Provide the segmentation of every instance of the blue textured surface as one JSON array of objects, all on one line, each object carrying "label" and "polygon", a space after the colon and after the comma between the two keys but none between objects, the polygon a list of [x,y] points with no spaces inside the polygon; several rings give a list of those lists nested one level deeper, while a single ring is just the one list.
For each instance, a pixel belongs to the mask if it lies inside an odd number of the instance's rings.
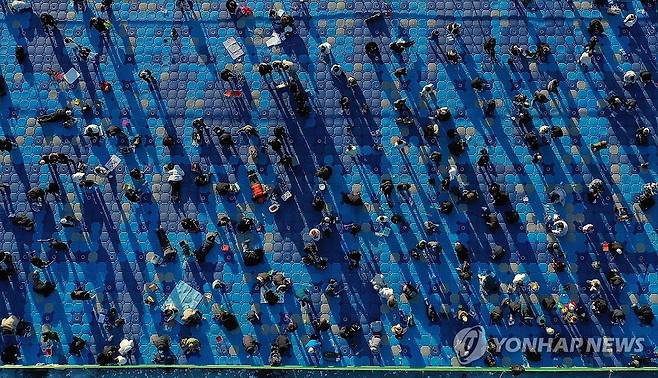
[{"label": "blue textured surface", "polygon": [[[621,3],[624,14],[633,9],[640,20],[631,28],[588,3],[539,0],[526,8],[509,1],[396,2],[390,6],[373,1],[282,3],[294,17],[298,35],[269,50],[264,42],[273,32],[266,1],[251,4],[256,16],[232,21],[221,2],[194,2],[194,13],[175,10],[173,2],[116,1],[109,16],[114,26],[106,40],[87,26],[93,14],[106,14],[92,5],[76,11],[70,1],[34,1],[35,13],[50,12],[59,20],[58,29],[47,33],[31,13],[0,13],[0,73],[6,77],[10,94],[0,100],[1,132],[20,146],[5,155],[0,179],[9,185],[2,203],[2,249],[13,253],[20,274],[1,286],[0,316],[11,312],[33,323],[35,329],[48,322],[61,334],[62,344],[51,358],[43,356],[37,334],[19,339],[24,363],[93,363],[93,354],[124,337],[136,339],[138,349],[131,362],[150,363],[155,353],[148,336],[157,332],[170,334],[175,342],[190,333],[202,341],[202,353],[187,358],[174,346],[180,362],[195,364],[267,364],[268,345],[291,315],[301,322],[291,337],[295,351],[283,360],[285,364],[311,364],[302,347],[312,328],[292,293],[279,306],[260,305],[264,323],[255,327],[243,317],[260,296],[251,290],[257,273],[271,269],[286,272],[296,288],[311,290],[314,314],[328,317],[333,325],[382,319],[386,330],[399,321],[398,309],[388,310],[367,282],[380,271],[399,297],[401,284],[413,281],[434,304],[454,313],[459,304],[469,304],[476,316],[474,323],[488,324],[488,310],[501,298],[480,296],[476,277],[465,286],[454,273],[458,264],[451,245],[459,239],[474,252],[473,272],[495,271],[502,282],[509,283],[516,272],[525,272],[542,287],[537,295],[557,294],[563,304],[572,299],[590,305],[584,282],[616,265],[627,283],[623,290],[604,289],[607,299],[625,309],[629,317],[624,327],[611,325],[606,317],[566,327],[557,314],[546,314],[550,324],[565,334],[645,336],[652,345],[656,337],[651,327],[641,327],[630,309],[631,297],[658,310],[655,209],[624,224],[614,219],[613,203],[629,207],[644,183],[655,181],[656,142],[641,148],[633,144],[636,126],[656,127],[657,90],[653,83],[622,88],[621,76],[627,69],[656,71],[655,9],[644,10],[639,1]],[[451,316],[432,326],[425,317],[422,300],[400,301],[399,310],[416,315],[417,325],[398,341],[389,334],[379,358],[370,354],[364,339],[352,347],[334,333],[323,333],[323,349],[341,351],[340,365],[380,365],[448,366],[456,364],[451,340],[460,326]],[[276,168],[277,154],[262,155],[256,165],[264,184],[290,189],[294,196],[275,216],[250,200],[247,171],[255,166],[247,160],[248,145],[260,143],[240,136],[234,153],[219,148],[216,137],[203,147],[193,146],[191,121],[196,117],[233,131],[252,123],[264,139],[276,125],[287,126],[293,154],[300,164],[289,170]],[[562,80],[559,94],[550,103],[530,109],[536,125],[560,125],[567,135],[542,148],[543,162],[535,165],[511,117],[511,97],[519,91],[529,96],[553,77]],[[317,244],[331,264],[324,272],[304,265],[300,259],[309,231],[322,217],[309,206],[318,182],[313,173],[323,163],[335,168],[324,198],[344,223],[362,223],[360,235],[338,232]],[[186,216],[198,217],[204,231],[219,230],[219,244],[229,244],[232,253],[222,253],[217,246],[203,265],[184,258],[159,268],[145,262],[146,253],[160,250],[154,231],[159,224],[166,228],[175,247],[181,239],[200,247],[204,235],[184,233],[179,222]],[[427,181],[447,174],[447,129],[454,127],[468,139],[468,153],[454,159],[465,185],[480,190],[480,204],[458,205],[450,216],[438,214],[436,203],[451,197]],[[164,328],[158,307],[180,279],[213,298],[199,306],[207,318],[199,328]],[[439,105],[451,107],[455,120],[443,125],[439,140],[425,140],[419,127],[397,127],[392,102],[406,95],[420,125],[427,125],[427,107],[418,94],[424,83],[435,83]],[[308,90],[315,112],[306,120],[297,119],[288,105],[287,93],[273,88],[282,78],[277,72],[268,84],[255,69],[259,62],[286,58],[299,64],[298,75]],[[85,192],[75,185],[62,165],[59,172],[38,163],[41,154],[62,151],[95,167],[118,153],[123,162],[105,184]],[[62,255],[42,274],[57,283],[58,292],[45,299],[31,291],[29,252],[45,247],[35,240],[55,236],[71,243],[71,253]],[[559,214],[569,222],[593,222],[597,232],[586,236],[573,229],[561,240],[570,266],[565,274],[551,272],[544,221],[547,212]],[[491,179],[508,192],[522,222],[488,234],[479,215]],[[220,212],[236,218],[242,213],[257,218],[259,229],[249,236],[253,245],[265,248],[267,263],[246,268],[237,252],[241,238],[215,224]],[[362,117],[355,103],[349,116],[342,114],[337,100],[351,90],[328,73],[330,65],[319,58],[318,45],[328,39],[333,43],[332,59],[358,80],[355,99],[370,106],[370,116]],[[99,307],[116,306],[128,322],[110,343],[91,302],[72,302],[68,295],[79,283],[98,294]],[[95,145],[81,135],[85,124],[124,125],[130,135],[142,135],[145,143],[132,154],[121,154],[114,138]],[[35,117],[71,103],[75,98],[100,104],[86,119],[76,107],[77,126],[35,125]],[[197,161],[217,179],[238,181],[243,189],[237,198],[218,198],[209,187],[196,190],[189,167]],[[589,37],[586,28],[591,18],[609,19],[593,69],[582,69],[575,61]],[[554,53],[546,63],[506,65],[508,47],[514,43],[532,47],[541,40],[550,43]],[[593,358],[571,355],[545,355],[540,366],[572,365],[593,366],[626,365],[629,356],[598,355]],[[56,179],[67,194],[36,210],[25,201],[27,189]],[[187,172],[181,204],[172,203],[162,166],[170,162],[179,163]],[[415,185],[407,198],[395,194],[392,208],[378,191],[382,174]],[[439,239],[445,252],[438,258],[415,262],[407,254],[421,238]],[[229,332],[210,318],[212,302],[233,310],[241,322],[240,332]],[[403,213],[409,226],[393,226],[389,237],[379,238],[372,232],[377,214]],[[243,97],[232,99],[223,96],[228,85],[217,76],[226,66],[244,74]],[[636,96],[639,104],[637,111],[612,113],[603,106],[609,92]],[[603,204],[592,205],[580,199],[592,178],[602,178],[607,189]],[[540,328],[517,323],[512,326],[487,326],[487,333],[497,335],[539,335]],[[546,210],[547,188],[565,182],[569,193],[566,205]],[[8,213],[28,213],[38,224],[34,234],[10,226]],[[85,63],[64,46],[63,37],[71,37],[99,55]],[[627,244],[627,254],[612,261],[601,252],[599,243],[616,239]],[[45,72],[50,68],[63,73],[73,67],[83,75],[73,86],[59,84]],[[258,356],[246,357],[241,346],[241,334],[255,334],[264,346]],[[241,63],[233,63],[221,43],[233,35],[247,53]],[[70,356],[65,345],[75,335],[87,339],[91,348],[79,358]],[[140,204],[130,204],[120,190],[124,183],[136,185],[148,193]],[[402,35],[417,42],[400,57],[393,56],[386,45]],[[341,193],[360,188],[367,206],[358,209],[341,203]],[[493,64],[481,49],[489,34],[498,37],[499,63]],[[347,284],[339,298],[325,298],[321,293],[330,277]],[[501,264],[491,264],[487,256],[493,243],[503,244],[510,253]],[[176,133],[183,146],[170,155],[161,144],[165,130]],[[491,98],[500,102],[497,117],[485,120],[478,101]],[[346,253],[356,247],[365,253],[359,270],[348,270]],[[375,63],[363,52],[366,41],[378,42],[383,62]],[[478,75],[491,82],[491,89],[476,95],[470,88],[470,80]],[[376,25],[367,27],[362,18],[381,8],[392,13]],[[453,19],[463,24],[462,36],[448,41],[444,26]],[[442,55],[451,45],[463,54],[463,64],[450,66]],[[136,75],[146,67],[155,74],[158,89],[152,91]],[[83,220],[81,227],[61,229],[57,220],[70,213]],[[475,166],[479,149],[488,147],[492,164],[484,170]],[[145,284],[157,282],[156,306],[145,305]],[[22,66],[13,59],[16,44],[26,46],[30,61]],[[428,162],[425,151],[442,150],[445,161],[438,167]],[[136,166],[147,171],[145,183],[134,182],[126,173]],[[424,236],[423,221],[430,219],[440,225],[440,234]],[[391,73],[402,65],[409,69],[407,81],[397,82]],[[594,154],[588,145],[604,138],[610,148]],[[358,144],[361,154],[355,159],[343,153],[348,144]],[[408,142],[403,155],[390,141],[400,135]],[[507,354],[498,363],[523,362],[523,355]],[[438,45],[427,37],[433,28],[441,28]],[[216,278],[227,283],[222,293],[210,287]],[[103,79],[112,84],[112,91],[104,94],[98,87]],[[601,272],[589,268],[595,258],[604,261]],[[648,171],[637,170],[641,160],[652,164]],[[581,285],[579,290],[564,291],[566,283]],[[371,148],[377,142],[384,144],[383,153]],[[171,28],[176,28],[180,38],[172,42]],[[4,345],[15,339],[5,335]]]}]

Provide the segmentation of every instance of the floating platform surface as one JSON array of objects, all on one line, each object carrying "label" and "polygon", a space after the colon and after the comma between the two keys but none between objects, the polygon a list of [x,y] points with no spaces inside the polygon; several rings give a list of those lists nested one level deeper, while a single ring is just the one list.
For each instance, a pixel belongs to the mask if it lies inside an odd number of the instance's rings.
[{"label": "floating platform surface", "polygon": [[[586,1],[533,1],[527,6],[511,1],[319,1],[249,2],[255,15],[232,20],[222,1],[193,1],[192,10],[177,10],[173,1],[115,1],[110,12],[102,11],[98,3],[76,8],[71,1],[33,1],[33,12],[11,13],[4,4],[0,16],[0,73],[5,77],[8,94],[0,98],[0,133],[17,143],[13,151],[2,153],[1,182],[9,186],[2,190],[0,249],[12,253],[18,274],[0,284],[0,317],[12,313],[32,323],[34,331],[29,337],[2,336],[2,345],[19,342],[23,364],[91,364],[102,348],[128,338],[137,341],[131,364],[151,364],[156,352],[148,338],[154,333],[170,334],[179,363],[199,365],[267,365],[270,343],[293,317],[300,327],[290,334],[294,351],[283,359],[285,365],[313,365],[303,345],[313,331],[309,319],[327,317],[333,328],[321,334],[323,351],[340,356],[337,360],[319,359],[321,365],[456,366],[453,336],[464,326],[453,317],[459,305],[467,306],[473,317],[468,326],[482,324],[488,337],[541,336],[545,333],[537,324],[490,324],[489,311],[505,297],[525,301],[562,335],[642,337],[649,352],[657,340],[653,327],[641,326],[630,307],[633,302],[650,305],[658,313],[657,230],[655,209],[642,212],[633,205],[644,184],[656,181],[656,107],[658,92],[654,82],[623,86],[623,72],[647,69],[656,75],[656,9],[636,1],[619,3],[621,15],[610,15]],[[562,127],[565,136],[547,140],[539,150],[544,160],[536,164],[514,119],[513,95],[524,92],[529,98],[552,79],[560,79],[559,91],[546,103],[530,106],[535,132],[543,125]],[[206,318],[198,328],[163,324],[160,308],[181,280],[203,296],[198,306]],[[40,156],[57,151],[88,164],[88,172],[118,155],[120,162],[113,173],[90,189],[82,189],[72,181],[73,167],[40,165]],[[310,229],[318,225],[324,216],[310,206],[316,192],[326,200],[328,212],[340,216],[333,233],[316,242],[321,255],[330,259],[326,271],[307,266],[302,260]],[[307,92],[312,110],[307,119],[296,115],[286,83],[288,73],[258,74],[258,63],[284,59],[295,62],[295,74]],[[531,366],[626,366],[632,354],[546,354]],[[261,293],[254,288],[256,274],[270,270],[283,271],[294,286],[279,305],[261,304]],[[603,282],[602,296],[628,314],[624,326],[610,324],[607,314],[592,315],[586,281],[597,277]],[[565,254],[566,272],[554,272],[545,220],[556,213],[568,223],[569,233],[558,239]],[[55,282],[58,290],[46,299],[31,290],[31,250],[56,259],[40,276]],[[572,325],[564,323],[559,310],[542,310],[538,299],[552,294],[562,306],[572,301],[583,306],[592,319]],[[275,47],[266,45],[276,29],[267,13],[272,6],[294,16],[294,32]],[[278,213],[252,201],[248,177],[250,169],[277,194]],[[192,167],[212,173],[211,180],[237,182],[242,189],[236,196],[218,197],[210,186],[196,187]],[[192,120],[199,117],[234,134],[235,148],[222,148],[212,130],[204,130],[201,144],[192,141]],[[604,33],[589,69],[576,63],[590,37],[587,28],[592,19],[603,19]],[[263,147],[277,125],[286,128],[292,167],[281,167],[277,154]],[[157,267],[146,260],[162,252],[154,231],[161,225],[180,254],[176,261]],[[439,186],[452,165],[459,171],[454,185],[479,191],[479,201],[467,204]],[[542,41],[553,49],[546,61],[521,58],[509,65],[509,48],[513,43],[532,50]],[[203,264],[182,253],[181,240],[196,250],[210,231],[218,231],[217,244]],[[78,122],[68,129],[58,124],[37,124],[35,117],[70,105]],[[81,134],[86,124],[122,127],[130,140],[106,136],[97,144]],[[217,225],[220,214],[254,217],[257,228],[247,235]],[[471,250],[473,279],[460,281],[455,269],[459,264],[452,246],[458,240]],[[38,208],[27,201],[26,190],[56,181],[62,192]],[[376,273],[382,273],[398,299],[398,307],[389,310],[369,284]],[[185,170],[181,202],[174,202],[163,165],[174,162]],[[211,317],[213,303],[236,313],[241,328],[229,333]],[[432,109],[446,105],[454,117],[441,123],[438,137],[423,136]],[[265,263],[246,268],[239,251],[244,239],[265,250]],[[368,350],[369,322],[382,320],[386,335],[379,356]],[[379,190],[381,178],[412,184],[408,194],[395,192],[389,204]],[[502,284],[501,294],[483,295],[476,274],[494,272]],[[420,239],[439,241],[444,252],[415,259],[409,255]],[[60,334],[61,344],[45,350],[39,343],[41,324],[49,324]],[[415,124],[399,126],[393,102],[405,96]],[[403,315],[414,314],[416,324],[398,341],[389,330]],[[501,231],[489,232],[481,216],[483,205],[501,213]],[[636,110],[610,110],[606,100],[612,94],[638,100]],[[510,195],[510,205],[491,206],[488,185],[495,182]],[[360,322],[364,331],[351,344],[338,336],[339,325]],[[124,326],[110,331],[101,322],[111,305],[127,320]],[[526,273],[538,290],[506,291],[516,273]],[[455,130],[469,145],[461,156],[450,155],[448,130]],[[177,342],[190,335],[201,340],[201,353],[185,357]],[[25,213],[37,223],[32,233],[11,225],[9,214]],[[606,189],[598,203],[587,202],[587,184],[599,177]],[[245,334],[255,335],[262,344],[259,354],[248,357],[240,344]],[[435,325],[426,318],[422,297],[427,297],[445,316]],[[106,38],[88,26],[92,16],[106,17],[112,24]],[[67,345],[75,335],[87,340],[89,346],[80,357],[70,356]],[[315,170],[323,164],[334,169],[325,191],[319,191]],[[395,214],[406,219],[383,234],[376,216]],[[70,243],[70,253],[54,252],[39,240],[54,237]],[[604,274],[617,268],[626,282],[622,290],[608,287]],[[547,192],[561,184],[567,193],[565,204],[550,205]],[[68,293],[80,286],[95,293],[94,301],[72,301]],[[602,242],[624,242],[626,253],[616,257],[602,251]],[[493,62],[482,49],[489,35],[497,38],[498,62]],[[179,224],[184,217],[198,218],[202,232],[189,235]],[[92,50],[86,62],[65,44],[66,37]],[[122,193],[126,183],[142,190],[141,203],[130,203]],[[353,88],[329,71],[335,62],[359,84]],[[356,208],[342,202],[342,193],[360,192],[365,204]],[[57,28],[46,32],[37,17],[46,11],[57,18]],[[521,351],[497,357],[498,364],[527,363]],[[417,285],[421,295],[410,301],[400,294],[405,281]],[[387,45],[401,37],[416,44],[395,55]],[[647,127],[652,131],[647,146],[635,145],[636,128]],[[323,291],[332,277],[344,288],[336,297],[327,297]],[[262,324],[251,325],[245,317],[254,303],[262,314]],[[347,252],[363,251],[359,269],[348,269]],[[492,262],[488,255],[496,243],[508,251],[501,261]],[[498,104],[495,116],[486,119],[481,106],[491,98]],[[448,37],[445,26],[453,20],[463,25],[460,36]],[[616,220],[614,206],[626,207],[632,215],[627,223]],[[419,93],[428,82],[435,86],[436,97],[426,102]],[[58,221],[69,214],[81,221],[77,227],[63,229]],[[379,60],[366,55],[364,45],[372,40],[379,45]],[[502,218],[503,211],[518,210],[520,222],[508,225]],[[488,83],[485,91],[473,92],[470,81],[478,75]],[[27,61],[18,65],[13,52],[17,44],[26,47]],[[456,204],[450,216],[439,213],[438,204],[449,199]],[[463,58],[457,65],[446,62],[445,53],[453,47]],[[237,131],[248,123],[258,130],[260,137],[246,137]],[[145,68],[152,72],[156,83],[151,87],[137,76]],[[480,168],[476,162],[483,147],[490,153],[490,164]],[[226,67],[239,76],[231,85],[219,78]],[[139,134],[143,142],[131,152],[120,148]],[[165,135],[175,136],[179,144],[170,151],[161,144]],[[633,27],[623,26],[623,17],[633,11],[639,20]],[[352,222],[362,226],[356,237],[341,227]],[[135,167],[145,171],[142,183],[127,175]],[[606,140],[609,148],[594,153],[589,144]],[[428,236],[423,225],[428,220],[438,224],[437,232]],[[318,46],[328,40],[332,55],[322,58]],[[298,299],[305,292],[313,305],[303,311]],[[409,74],[399,81],[392,72],[405,66]],[[581,234],[578,225],[592,223],[594,233]],[[439,165],[428,159],[432,151],[443,153]],[[350,98],[349,111],[341,111],[340,97]],[[224,282],[220,291],[210,287],[215,279]],[[358,147],[355,156],[345,153],[349,145]],[[378,12],[382,16],[369,23],[364,19]],[[427,38],[435,28],[440,30],[438,39]],[[83,113],[80,105],[88,103],[92,110]],[[394,142],[400,137],[407,143],[400,148]],[[280,196],[287,191],[293,196],[285,202]]]}]

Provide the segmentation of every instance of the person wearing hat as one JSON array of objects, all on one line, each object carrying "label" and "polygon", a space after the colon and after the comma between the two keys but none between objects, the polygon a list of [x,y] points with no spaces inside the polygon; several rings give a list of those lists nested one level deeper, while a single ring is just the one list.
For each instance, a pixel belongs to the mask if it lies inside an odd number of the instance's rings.
[{"label": "person wearing hat", "polygon": [[307,353],[310,355],[315,355],[320,352],[321,344],[321,343],[316,335],[311,335],[308,341],[304,344]]}]

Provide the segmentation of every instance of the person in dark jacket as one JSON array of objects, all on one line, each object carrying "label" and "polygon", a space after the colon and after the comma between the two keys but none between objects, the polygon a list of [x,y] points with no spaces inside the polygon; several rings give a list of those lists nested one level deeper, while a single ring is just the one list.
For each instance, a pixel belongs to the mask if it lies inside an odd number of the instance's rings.
[{"label": "person in dark jacket", "polygon": [[217,232],[211,232],[206,235],[204,242],[201,247],[195,250],[195,256],[197,261],[204,263],[207,256],[215,245],[215,241],[218,234]]},{"label": "person in dark jacket", "polygon": [[13,262],[13,255],[9,252],[4,251],[0,253],[0,279],[5,280],[15,273],[15,268]]},{"label": "person in dark jacket", "polygon": [[250,335],[244,335],[242,341],[243,347],[246,353],[253,355],[257,353],[258,351],[259,343],[254,336]]},{"label": "person in dark jacket", "polygon": [[283,334],[278,336],[277,336],[273,343],[274,346],[276,346],[281,354],[285,355],[289,353],[292,346],[292,344],[288,336]]},{"label": "person in dark jacket", "polygon": [[246,266],[254,266],[260,264],[263,260],[265,254],[263,248],[258,248],[254,249],[249,246],[249,240],[245,240],[242,244],[242,252],[243,260]]},{"label": "person in dark jacket", "polygon": [[80,357],[82,351],[86,346],[86,341],[81,338],[77,336],[74,336],[72,340],[69,344],[69,353],[72,355]]},{"label": "person in dark jacket", "polygon": [[156,232],[156,234],[162,249],[163,253],[163,259],[166,261],[172,261],[176,258],[177,254],[177,250],[172,246],[169,240],[165,230],[160,226]]},{"label": "person in dark jacket", "polygon": [[91,300],[93,296],[92,297],[92,293],[86,290],[80,289],[76,289],[70,293],[70,296],[72,300],[78,300],[82,301]]},{"label": "person in dark jacket", "polygon": [[24,214],[13,214],[9,216],[10,221],[15,225],[27,231],[33,231],[34,229],[34,221]]},{"label": "person in dark jacket", "polygon": [[425,298],[427,299],[424,299],[425,309],[426,314],[428,318],[431,323],[438,323],[440,319],[437,311],[434,305],[430,303],[429,299]]},{"label": "person in dark jacket", "polygon": [[459,261],[462,262],[467,261],[470,259],[469,252],[466,246],[460,242],[458,241],[457,241],[454,246],[455,254],[456,252]]},{"label": "person in dark jacket", "polygon": [[18,363],[18,361],[21,357],[20,349],[18,344],[12,344],[5,346],[1,354],[0,353],[0,358],[5,365],[14,365]]},{"label": "person in dark jacket", "polygon": [[33,251],[30,255],[30,261],[32,265],[40,269],[44,269],[54,262],[54,259],[49,260],[51,261],[46,261],[42,259],[34,252]]},{"label": "person in dark jacket", "polygon": [[315,176],[325,181],[329,180],[332,174],[332,168],[329,166],[322,166],[316,171]]},{"label": "person in dark jacket", "polygon": [[169,351],[171,346],[171,340],[169,336],[165,335],[164,335],[155,334],[150,336],[150,340],[157,350],[163,352]]},{"label": "person in dark jacket", "polygon": [[188,232],[195,233],[200,231],[200,225],[198,220],[191,218],[185,218],[180,221],[181,226],[184,230]]},{"label": "person in dark jacket", "polygon": [[245,233],[250,231],[254,229],[256,224],[256,222],[253,218],[247,217],[242,217],[238,223],[236,227],[237,231],[241,233]]},{"label": "person in dark jacket", "polygon": [[633,304],[632,307],[633,311],[637,316],[641,323],[645,325],[651,325],[655,317],[652,309],[650,305],[645,304],[645,305],[638,306],[637,304]]},{"label": "person in dark jacket", "polygon": [[111,364],[115,361],[115,357],[119,355],[118,351],[118,347],[114,346],[109,346],[109,345],[104,347],[102,351],[97,355],[96,359],[97,363],[101,366],[105,366]]},{"label": "person in dark jacket", "polygon": [[36,119],[39,124],[59,122],[67,122],[72,120],[73,116],[72,109],[65,107],[67,108],[60,109],[50,113],[40,116]]},{"label": "person in dark jacket", "polygon": [[621,325],[625,322],[626,316],[624,312],[621,308],[616,308],[611,311],[610,315],[610,319],[611,323]]},{"label": "person in dark jacket", "polygon": [[54,282],[48,281],[43,281],[40,279],[40,275],[38,271],[32,272],[33,291],[45,297],[47,297],[52,294],[55,290],[56,286]]},{"label": "person in dark jacket", "polygon": [[239,323],[236,316],[233,314],[225,310],[224,310],[219,314],[218,318],[219,322],[229,331],[235,330],[239,327]]},{"label": "person in dark jacket", "polygon": [[109,32],[109,28],[107,27],[111,24],[108,21],[100,17],[92,17],[89,21],[89,26],[92,27],[101,33],[105,33]]},{"label": "person in dark jacket", "polygon": [[15,146],[15,145],[9,138],[3,137],[5,138],[0,138],[0,152],[4,151],[9,152],[11,152]]},{"label": "person in dark jacket", "polygon": [[46,194],[44,190],[38,187],[34,187],[29,190],[26,194],[27,200],[31,203],[41,203],[45,200],[45,196]]},{"label": "person in dark jacket", "polygon": [[342,197],[344,203],[354,206],[360,206],[364,203],[362,198],[360,194],[348,193],[344,193]]}]

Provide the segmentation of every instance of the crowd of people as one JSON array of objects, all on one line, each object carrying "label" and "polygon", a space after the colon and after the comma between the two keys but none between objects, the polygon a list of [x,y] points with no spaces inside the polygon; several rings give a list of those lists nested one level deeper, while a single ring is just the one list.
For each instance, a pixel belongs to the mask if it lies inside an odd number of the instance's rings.
[{"label": "crowd of people", "polygon": [[[160,226],[153,230],[161,248],[151,262],[162,267],[184,258],[204,264],[216,251],[220,235],[234,233],[241,237],[239,254],[245,267],[258,270],[252,290],[261,294],[264,306],[276,306],[293,296],[309,319],[310,331],[303,344],[307,359],[312,362],[331,357],[324,342],[331,331],[354,347],[364,338],[371,354],[380,355],[388,337],[404,340],[419,321],[429,325],[451,322],[465,327],[479,320],[475,310],[465,303],[448,309],[416,282],[389,285],[391,278],[381,273],[371,274],[367,296],[379,297],[382,306],[399,311],[399,317],[387,329],[382,319],[370,319],[367,327],[354,317],[332,324],[326,316],[318,316],[308,290],[301,294],[288,272],[262,268],[267,258],[264,248],[252,237],[260,224],[254,215],[220,215],[217,220],[218,230],[206,230],[195,214],[180,218],[180,227],[189,234],[204,233],[200,247],[171,243],[169,231]],[[450,251],[442,248],[441,224],[426,219],[422,224],[422,234],[407,254],[414,261],[456,260],[455,275],[464,284],[478,288],[484,298],[496,294],[502,298],[489,306],[489,323],[511,327],[519,322],[557,340],[570,327],[606,317],[614,327],[623,325],[628,315],[621,298],[611,298],[606,292],[619,293],[626,284],[622,270],[602,264],[600,260],[622,258],[629,250],[623,241],[607,238],[591,267],[600,272],[575,288],[592,299],[588,304],[574,299],[562,304],[554,295],[540,295],[540,310],[524,299],[524,295],[540,293],[540,279],[519,271],[507,283],[494,271],[473,271],[476,261],[503,262],[510,254],[504,245],[495,244],[483,256],[465,241],[456,241]],[[473,146],[455,129],[442,130],[451,123],[455,109],[434,105],[441,92],[433,83],[422,83],[417,96],[427,104],[429,115],[418,132],[427,140],[440,138],[439,144],[426,143],[428,162],[439,172],[445,167],[447,174],[430,179],[427,185],[448,195],[435,206],[442,217],[449,217],[461,204],[475,208],[484,225],[478,232],[501,233],[504,226],[524,222],[504,186],[490,182],[484,195],[476,186],[462,185],[457,167],[440,150],[443,145],[455,160]],[[402,227],[413,223],[393,203],[410,199],[419,184],[397,177],[382,176],[374,195],[383,199],[389,209],[375,214],[373,227],[365,230],[361,223],[344,221],[325,191],[335,179],[334,165],[317,164],[315,174],[319,183],[310,204],[321,220],[307,228],[301,261],[312,271],[325,271],[337,250],[323,242],[339,232],[356,237],[368,232],[385,237],[393,226]],[[171,302],[161,308],[162,332],[150,336],[156,364],[173,364],[179,360],[171,346],[176,342],[187,358],[211,347],[192,335],[175,340],[165,330],[178,324],[193,329],[211,321],[220,323],[227,332],[238,330],[242,321],[263,325],[262,312],[254,305],[246,315],[218,306],[209,315],[197,308],[182,308]],[[209,187],[220,201],[246,194],[253,204],[266,204],[266,212],[275,213],[285,206],[286,194],[267,184],[256,169],[248,172],[249,188],[234,181],[223,181],[196,165],[188,169],[173,160],[162,168],[174,204],[184,202],[183,189]],[[559,78],[549,78],[533,94],[519,91],[510,98],[512,119],[534,164],[540,164],[552,144],[567,136],[562,127],[544,125],[534,108],[560,99],[560,93],[568,90]],[[253,156],[264,153],[277,159],[271,163],[288,170],[295,164],[295,146],[285,126],[272,127],[265,136],[261,127],[248,124],[236,131],[212,126],[212,120],[201,117],[190,121],[194,144],[204,144],[206,138],[216,138],[221,148],[233,149],[248,138]],[[283,59],[257,63],[254,67],[266,82],[275,74],[286,79],[280,86],[288,91],[293,116],[306,120],[314,111],[311,89],[295,72],[299,68],[295,62]],[[54,152],[42,155],[37,164],[71,170],[71,181],[82,191],[100,190],[115,168],[107,165],[88,166],[87,161],[66,153]],[[57,260],[56,255],[69,253],[70,243],[55,236],[37,240],[48,246],[48,257],[34,250],[27,257],[34,271],[27,273],[31,290],[41,298],[59,294],[62,289],[46,274]],[[598,233],[594,223],[570,223],[556,212],[544,220],[551,271],[559,274],[570,269],[564,246],[568,233]],[[243,334],[242,351],[249,355],[261,354],[261,344],[269,345],[267,364],[281,366],[293,351],[292,337],[298,332],[299,324],[291,315],[285,319],[283,330],[270,341],[252,334]],[[531,47],[513,44],[504,52],[492,35],[479,47],[493,65],[506,56],[508,65],[532,62],[539,64],[550,60],[555,48],[544,40]],[[143,148],[142,136],[125,127],[87,123],[81,134],[93,144],[116,143],[122,153],[129,154]],[[129,337],[95,342],[98,365],[122,365],[130,362],[139,345]],[[593,177],[581,194],[584,202],[614,214],[618,222],[629,222],[633,211],[620,205],[609,206],[602,200],[611,190],[601,177]],[[596,57],[606,53],[602,42],[608,23],[599,18],[588,21],[588,42],[578,49],[577,64],[592,69]],[[334,46],[328,39],[316,47],[334,81],[352,90],[363,84],[333,56]],[[93,109],[88,105],[77,108],[67,106],[36,116],[36,125],[72,128],[80,124],[79,110],[88,119]],[[130,168],[120,194],[133,206],[149,201],[146,167]],[[364,51],[371,59],[380,59],[382,54],[404,55],[417,42],[405,36],[384,44],[372,40],[364,44]],[[63,194],[60,181],[53,179],[47,186],[32,183],[25,196],[33,209],[40,209]],[[88,30],[107,38],[112,32],[112,0],[102,0],[100,9],[109,16],[96,15],[88,20]],[[1,320],[2,334],[25,338],[35,333],[30,322],[10,313]],[[282,9],[270,9],[267,14],[275,31],[285,36],[294,36],[296,18]],[[623,72],[619,87],[654,86],[652,66]],[[397,126],[417,126],[419,116],[404,97],[392,101]],[[619,90],[606,96],[607,107],[612,113],[635,111],[639,101]],[[13,253],[0,254],[0,280],[16,281],[22,268]],[[341,266],[348,270],[374,271],[360,249],[349,249]],[[36,233],[38,226],[28,212],[9,213],[7,219],[19,232]],[[607,11],[608,17],[618,17],[626,28],[634,28],[638,16],[597,0],[593,5]],[[347,117],[356,110],[368,117],[370,106],[344,93],[336,104]],[[562,207],[572,200],[566,185],[555,185],[546,191],[547,205]],[[636,207],[646,212],[655,205],[658,184],[650,183],[635,198]],[[429,30],[427,38],[435,42],[443,35],[458,39],[464,28],[460,23],[451,20],[445,27]],[[346,284],[338,277],[328,279],[319,290],[328,299],[347,295]],[[642,325],[652,325],[655,316],[650,303],[629,303],[632,313]],[[231,20],[254,15],[251,6],[230,0],[223,4]],[[20,343],[5,343],[0,356],[4,364],[18,364],[21,358]],[[342,192],[341,206],[364,208],[368,201],[360,191]],[[67,37],[64,44],[83,62],[96,56],[91,49]],[[136,76],[152,91],[158,88],[158,67],[143,68]],[[50,346],[61,343],[59,332],[45,322],[40,330],[40,344]],[[116,307],[109,308],[103,326],[117,330],[128,324]],[[492,97],[481,102],[483,117],[491,118],[507,111]],[[57,29],[64,21],[45,11],[37,16],[45,33]],[[71,301],[95,301],[98,294],[81,286],[68,293]],[[446,65],[462,65],[466,52],[447,47],[443,52]],[[480,147],[473,169],[487,169],[493,164],[489,149]],[[80,356],[89,341],[74,334],[68,345],[69,355]],[[218,78],[233,89],[242,74],[233,68],[224,68]],[[636,146],[651,144],[652,128],[641,126],[634,130]],[[406,313],[400,307],[400,300],[423,302],[425,314]],[[485,93],[493,84],[474,74],[469,88],[476,93]],[[181,143],[176,135],[165,134],[159,142],[169,153]],[[393,80],[413,80],[409,67],[403,65],[392,70]],[[61,227],[78,228],[83,220],[68,214],[57,220]],[[12,137],[0,137],[0,151],[10,153],[19,147]],[[26,45],[15,46],[15,60],[22,65],[30,58]],[[494,367],[501,362],[500,353],[490,347],[483,362]],[[350,143],[341,154],[349,158],[359,158],[360,147]],[[9,3],[13,12],[29,12],[29,3],[18,0]],[[527,348],[524,354],[530,364],[542,360],[542,353]],[[176,8],[184,13],[196,7],[193,1],[176,0]],[[394,138],[392,148],[403,153],[410,142],[400,137]],[[609,147],[603,138],[589,146],[594,154]],[[386,17],[383,12],[373,12],[363,21],[368,24]],[[634,355],[630,366],[642,366],[651,360]],[[211,288],[222,291],[225,283],[216,279]],[[112,83],[101,82],[101,91],[112,91]],[[157,301],[149,295],[144,304],[155,307]],[[381,143],[372,144],[374,151],[386,151]],[[7,93],[6,83],[0,82],[0,96]],[[524,368],[514,365],[513,372],[519,374]],[[172,39],[178,39],[178,30],[172,29]],[[641,163],[638,169],[648,169],[648,163]]]}]

